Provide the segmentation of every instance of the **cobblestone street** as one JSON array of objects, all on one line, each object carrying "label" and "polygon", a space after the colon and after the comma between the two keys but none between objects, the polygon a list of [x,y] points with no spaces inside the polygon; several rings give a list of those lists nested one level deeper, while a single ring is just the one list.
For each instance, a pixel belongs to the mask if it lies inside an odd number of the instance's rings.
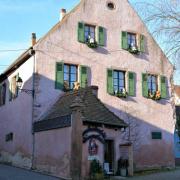
[{"label": "cobblestone street", "polygon": [[60,180],[60,179],[49,176],[43,175],[42,174],[30,171],[19,168],[17,168],[13,167],[0,164],[0,180]]},{"label": "cobblestone street", "polygon": [[[0,180],[59,180],[61,179],[57,178],[51,176],[43,175],[39,173],[34,172],[27,170],[22,169],[0,164]],[[147,175],[137,176],[128,178],[116,177],[118,178],[110,178],[113,180],[124,180],[122,179],[129,180],[180,180],[180,168],[178,168],[178,169],[170,171],[165,172],[155,173]]]},{"label": "cobblestone street", "polygon": [[113,178],[112,176],[111,180],[180,180],[180,169],[178,169],[176,170],[167,172],[155,173],[147,175],[138,176],[123,178],[125,177],[115,177]]},{"label": "cobblestone street", "polygon": [[180,170],[178,167],[178,169],[170,171],[157,173],[149,174],[150,175],[137,176],[130,178],[125,178],[128,180],[180,180]]}]

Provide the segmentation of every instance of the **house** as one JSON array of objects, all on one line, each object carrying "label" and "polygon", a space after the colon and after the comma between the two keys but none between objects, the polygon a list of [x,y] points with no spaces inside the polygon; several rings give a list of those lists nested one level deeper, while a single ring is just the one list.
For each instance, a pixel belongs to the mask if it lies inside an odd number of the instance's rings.
[{"label": "house", "polygon": [[180,128],[179,130],[180,126],[180,86],[175,85],[174,87],[174,91],[175,107],[176,123],[176,125],[174,135],[175,151],[175,164],[178,165],[180,164],[180,137],[179,139],[180,133]]},{"label": "house", "polygon": [[176,106],[180,106],[180,86],[176,85],[174,86],[174,90],[175,94],[174,92],[175,100],[175,104]]},{"label": "house", "polygon": [[140,18],[127,0],[83,0],[68,14],[64,9],[61,11],[62,19],[43,37],[36,42],[35,34],[32,35],[32,46],[26,51],[0,76],[1,88],[0,128],[0,161],[27,168],[32,168],[50,173],[57,176],[66,178],[83,176],[88,177],[90,164],[93,159],[97,159],[108,174],[117,174],[119,170],[118,164],[119,159],[129,159],[129,174],[133,175],[133,171],[166,167],[174,167],[175,163],[174,156],[174,120],[173,116],[174,108],[171,96],[171,82],[173,71],[173,67],[151,35]]}]

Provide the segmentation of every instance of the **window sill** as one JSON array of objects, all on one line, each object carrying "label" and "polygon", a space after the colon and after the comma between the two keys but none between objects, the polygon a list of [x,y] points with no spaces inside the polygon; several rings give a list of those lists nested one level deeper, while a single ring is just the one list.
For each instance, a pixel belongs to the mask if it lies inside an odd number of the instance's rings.
[{"label": "window sill", "polygon": [[139,54],[141,52],[137,49],[133,50],[129,48],[128,51],[132,54]]}]

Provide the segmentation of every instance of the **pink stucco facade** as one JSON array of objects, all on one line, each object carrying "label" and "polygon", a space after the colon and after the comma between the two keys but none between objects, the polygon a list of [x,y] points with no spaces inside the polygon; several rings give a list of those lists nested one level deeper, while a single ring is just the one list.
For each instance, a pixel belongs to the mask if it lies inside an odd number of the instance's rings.
[{"label": "pink stucco facade", "polygon": [[[98,94],[98,98],[113,112],[123,120],[128,121],[129,115],[137,124],[138,137],[134,145],[134,164],[136,169],[142,169],[166,166],[174,166],[173,142],[174,122],[173,115],[174,111],[171,101],[171,81],[173,68],[163,53],[146,28],[144,24],[127,0],[112,0],[115,5],[115,10],[109,10],[106,5],[107,0],[85,0],[69,14],[41,39],[37,43],[34,47],[35,55],[33,56],[8,77],[7,82],[17,71],[25,83],[23,88],[32,88],[32,79],[33,67],[35,64],[35,98],[32,118],[32,98],[26,94],[22,93],[12,102],[8,102],[8,90],[7,93],[6,104],[0,108],[0,147],[1,153],[0,160],[10,162],[22,166],[26,163],[26,167],[31,167],[31,162],[33,150],[32,143],[34,137],[35,141],[34,154],[35,152],[35,167],[62,177],[70,177],[69,164],[70,158],[71,128],[42,132],[32,135],[32,122],[41,120],[47,113],[55,102],[63,93],[62,91],[55,89],[55,74],[56,62],[61,62],[78,65],[85,65],[89,67],[88,76],[88,85],[95,85],[99,87]],[[128,97],[125,99],[118,98],[107,93],[107,69],[109,68],[126,71],[131,71],[136,73],[136,93],[135,97]],[[159,75],[163,75],[167,77],[167,85],[168,97],[159,101],[154,101],[142,96],[142,73],[149,73]],[[92,49],[85,44],[78,42],[77,37],[77,28],[78,22],[83,22],[97,26],[101,26],[105,28],[105,46]],[[145,35],[145,52],[138,55],[134,55],[121,48],[121,31],[129,31]],[[106,129],[107,138],[115,140],[115,158],[117,161],[120,156],[120,144],[123,144],[123,139],[120,132],[113,129]],[[152,140],[151,135],[151,131],[162,131],[162,140]],[[9,131],[13,131],[15,135],[13,142],[5,142],[4,137]],[[83,156],[82,165],[87,165],[87,144],[83,144]],[[103,163],[103,148],[101,144],[99,151],[101,160]],[[87,174],[88,169],[84,169],[82,173]],[[18,157],[13,159],[19,153]]]}]

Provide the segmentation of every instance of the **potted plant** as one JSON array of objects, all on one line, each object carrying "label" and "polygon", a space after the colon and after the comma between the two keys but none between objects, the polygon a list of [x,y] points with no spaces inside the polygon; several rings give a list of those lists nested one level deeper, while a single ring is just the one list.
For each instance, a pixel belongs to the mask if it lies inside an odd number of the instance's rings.
[{"label": "potted plant", "polygon": [[90,180],[103,180],[104,178],[102,168],[99,161],[97,160],[93,160],[92,162],[91,160],[90,167]]},{"label": "potted plant", "polygon": [[136,45],[132,44],[129,46],[129,47],[128,51],[133,54],[138,54],[139,52],[139,51]]},{"label": "potted plant", "polygon": [[93,48],[97,48],[98,46],[98,45],[94,38],[91,38],[91,36],[89,36],[87,42],[86,43],[88,47]]},{"label": "potted plant", "polygon": [[122,175],[120,176],[126,177],[128,175],[128,171],[129,163],[128,159],[126,159],[120,158],[118,161],[118,174]]}]

